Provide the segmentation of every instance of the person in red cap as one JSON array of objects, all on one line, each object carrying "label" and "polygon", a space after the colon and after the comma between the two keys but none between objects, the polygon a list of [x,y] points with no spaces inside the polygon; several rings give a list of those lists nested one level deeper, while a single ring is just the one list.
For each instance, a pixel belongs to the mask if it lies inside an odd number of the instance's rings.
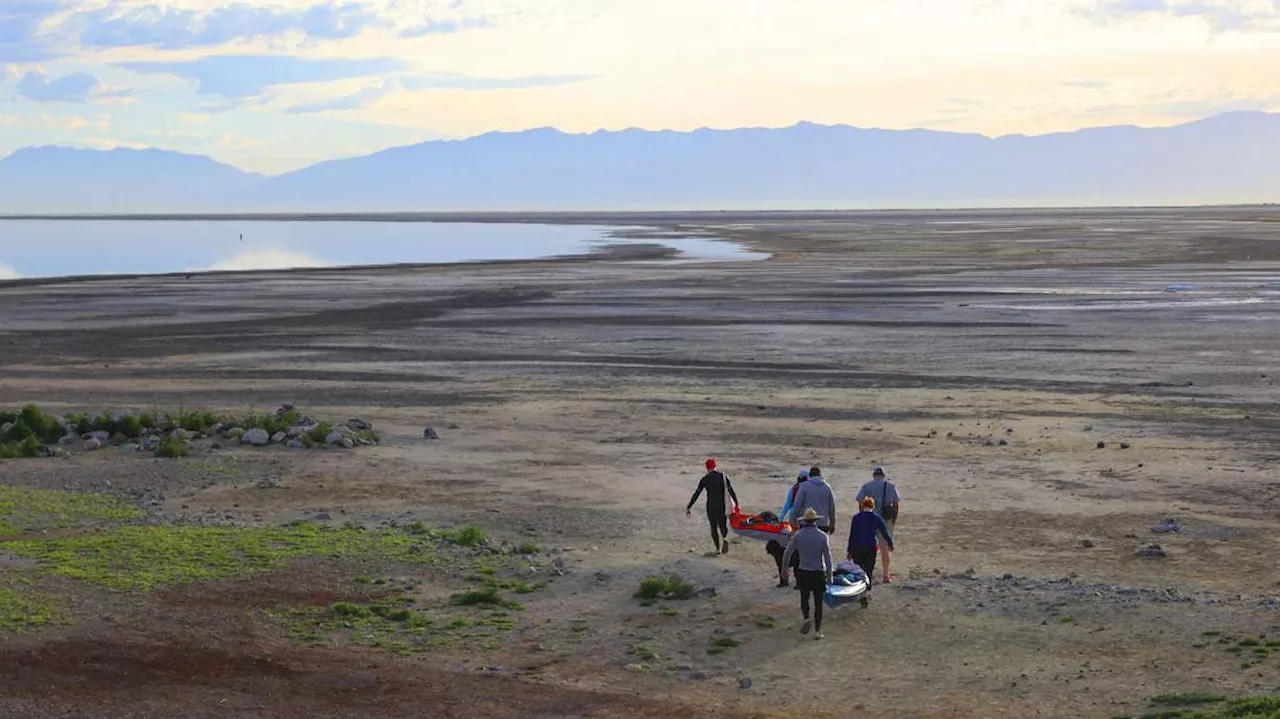
[{"label": "person in red cap", "polygon": [[[706,512],[717,554],[727,554],[729,549],[728,536],[728,507],[732,506],[736,512],[739,504],[733,487],[726,475],[717,469],[716,459],[707,459],[705,465],[707,472],[700,481],[696,490],[686,508],[686,516],[691,516],[691,509],[705,489],[707,494]],[[727,504],[731,497],[732,505]]]}]

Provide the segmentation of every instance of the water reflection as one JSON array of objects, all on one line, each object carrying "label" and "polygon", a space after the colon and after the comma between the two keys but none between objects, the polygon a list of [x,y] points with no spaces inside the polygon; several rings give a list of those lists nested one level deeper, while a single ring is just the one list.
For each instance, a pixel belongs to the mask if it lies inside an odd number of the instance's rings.
[{"label": "water reflection", "polygon": [[444,263],[531,259],[582,254],[608,244],[641,242],[668,246],[680,251],[685,260],[730,260],[763,258],[733,243],[696,238],[613,239],[609,227],[474,223],[221,221],[85,221],[0,221],[0,279],[78,275],[276,269],[411,263]]}]

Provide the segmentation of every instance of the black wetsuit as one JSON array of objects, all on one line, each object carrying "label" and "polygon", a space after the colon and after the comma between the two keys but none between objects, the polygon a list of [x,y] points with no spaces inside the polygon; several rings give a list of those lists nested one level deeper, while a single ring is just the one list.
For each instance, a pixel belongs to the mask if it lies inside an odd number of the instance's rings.
[{"label": "black wetsuit", "polygon": [[731,497],[735,506],[738,504],[738,499],[730,481],[725,474],[719,471],[709,471],[701,480],[687,507],[690,511],[704,490],[707,492],[706,511],[714,543],[719,552],[721,548],[721,538],[727,538],[728,531],[726,496]]}]

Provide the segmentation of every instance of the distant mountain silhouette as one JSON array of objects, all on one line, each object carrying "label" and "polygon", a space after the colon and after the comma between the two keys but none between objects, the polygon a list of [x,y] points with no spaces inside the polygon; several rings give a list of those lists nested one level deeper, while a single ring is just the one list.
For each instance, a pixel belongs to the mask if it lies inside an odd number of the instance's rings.
[{"label": "distant mountain silhouette", "polygon": [[1108,127],[1039,136],[988,137],[926,130],[891,131],[805,123],[782,129],[701,130],[688,132],[630,130],[571,135],[550,129],[488,134],[465,140],[427,142],[352,159],[329,161],[273,178],[247,174],[205,158],[158,151],[94,151],[45,148],[21,151],[0,162],[0,212],[331,211],[657,209],[727,209],[1099,204],[1234,203],[1280,201],[1280,115],[1242,111],[1168,128]]},{"label": "distant mountain silhouette", "polygon": [[11,213],[71,212],[90,213],[137,211],[192,211],[217,209],[236,198],[245,196],[265,180],[262,176],[244,172],[206,157],[152,149],[138,150],[119,148],[107,151],[50,147],[20,149],[0,162],[0,212]]}]

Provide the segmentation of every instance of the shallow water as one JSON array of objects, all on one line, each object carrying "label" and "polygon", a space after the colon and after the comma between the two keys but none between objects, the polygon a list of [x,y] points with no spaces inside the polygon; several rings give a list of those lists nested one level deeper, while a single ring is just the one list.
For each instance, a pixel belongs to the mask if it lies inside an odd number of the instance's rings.
[{"label": "shallow water", "polygon": [[533,259],[584,254],[612,244],[658,244],[678,250],[682,261],[754,260],[763,257],[731,242],[700,238],[613,238],[614,228],[553,225],[401,222],[245,221],[0,221],[0,279],[78,275],[167,273],[218,270],[247,270],[416,263],[447,263]]}]

